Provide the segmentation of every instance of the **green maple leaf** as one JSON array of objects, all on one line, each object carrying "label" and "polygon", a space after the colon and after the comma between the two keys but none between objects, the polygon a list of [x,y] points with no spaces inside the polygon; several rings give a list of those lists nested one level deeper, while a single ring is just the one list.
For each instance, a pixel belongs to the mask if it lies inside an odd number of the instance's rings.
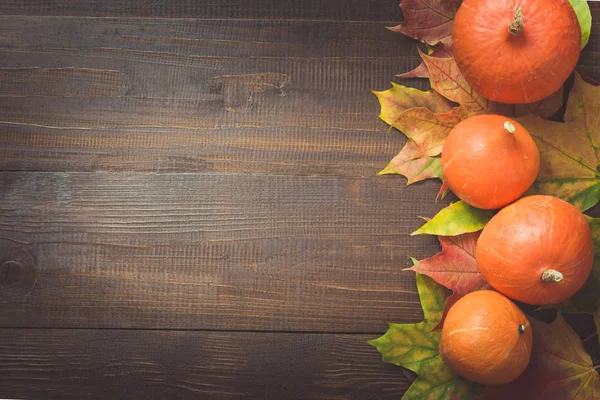
[{"label": "green maple leaf", "polygon": [[583,211],[593,207],[600,199],[600,119],[600,88],[587,83],[576,72],[574,85],[570,92],[563,123],[550,121],[534,116],[526,116],[517,119],[530,133],[534,138],[540,151],[540,170],[537,179],[530,192],[556,196],[568,201]]},{"label": "green maple leaf", "polygon": [[452,236],[479,231],[490,221],[494,214],[492,211],[479,209],[469,205],[461,200],[450,205],[443,209],[431,219],[426,222],[421,228],[411,234],[412,235],[425,234],[447,236]]},{"label": "green maple leaf", "polygon": [[368,342],[381,352],[383,361],[397,365],[411,370],[419,375],[405,394],[402,399],[407,400],[417,399],[422,400],[443,400],[450,399],[450,391],[465,400],[473,398],[478,389],[477,385],[454,374],[441,358],[439,354],[440,330],[434,330],[442,317],[449,292],[446,288],[437,284],[430,278],[424,275],[416,274],[417,286],[424,315],[424,321],[416,324],[391,324],[387,332],[382,337]]}]

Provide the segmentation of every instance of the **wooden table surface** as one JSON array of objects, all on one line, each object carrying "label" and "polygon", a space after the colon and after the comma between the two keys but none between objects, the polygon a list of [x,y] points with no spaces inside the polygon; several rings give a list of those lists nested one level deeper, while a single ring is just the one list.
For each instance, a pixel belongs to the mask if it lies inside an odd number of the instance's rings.
[{"label": "wooden table surface", "polygon": [[[401,271],[410,265],[409,256],[424,258],[439,251],[435,237],[408,235],[421,224],[417,215],[431,216],[449,202],[433,202],[440,183],[426,182],[406,188],[404,178],[374,176],[401,148],[405,139],[378,119],[379,105],[369,89],[386,90],[395,75],[419,64],[415,41],[385,29],[402,20],[397,0],[0,0],[0,398],[39,399],[399,399],[410,383],[399,368],[381,362],[379,354],[365,342],[384,333],[388,322],[419,322],[422,316],[413,273]],[[600,3],[592,3],[595,22],[591,42],[581,57],[580,70],[599,79]],[[424,88],[427,82],[409,79],[408,85]]]}]

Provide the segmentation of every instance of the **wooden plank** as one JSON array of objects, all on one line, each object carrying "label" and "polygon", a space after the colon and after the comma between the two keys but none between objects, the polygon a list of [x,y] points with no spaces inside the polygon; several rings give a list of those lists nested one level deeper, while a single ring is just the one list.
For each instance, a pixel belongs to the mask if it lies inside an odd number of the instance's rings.
[{"label": "wooden plank", "polygon": [[0,389],[2,398],[35,399],[82,399],[103,398],[141,400],[165,398],[246,399],[399,399],[409,384],[398,367],[382,363],[376,350],[365,343],[374,336],[364,335],[297,334],[216,332],[183,332],[92,330],[40,330],[0,329]]},{"label": "wooden plank", "polygon": [[[190,174],[108,173],[0,173],[0,264],[6,263],[0,284],[0,326],[21,327],[109,327],[274,330],[346,332],[381,332],[390,320],[417,322],[422,316],[412,273],[401,270],[410,265],[409,256],[420,258],[432,255],[439,250],[435,236],[407,236],[421,224],[417,215],[433,216],[444,205],[433,202],[438,184],[430,181],[404,190],[396,179],[218,173]],[[30,259],[21,253],[23,248],[31,255]]]},{"label": "wooden plank", "polygon": [[401,19],[397,0],[370,2],[366,3],[361,0],[333,0],[325,2],[318,0],[305,0],[301,2],[293,0],[223,0],[215,1],[207,0],[165,1],[143,0],[37,0],[3,0],[0,4],[0,14],[11,15],[46,15],[113,16],[146,17],[207,18],[228,18],[279,19],[283,18],[306,19],[362,20],[387,20]]},{"label": "wooden plank", "polygon": [[[377,117],[380,108],[370,89],[385,90],[396,73],[410,69],[419,63],[414,42],[384,28],[382,23],[369,22],[345,23],[337,21],[274,20],[262,22],[251,20],[207,21],[197,20],[7,17],[0,18],[0,170],[201,172],[211,171],[373,176],[400,150],[404,140],[399,134],[387,135],[385,125]],[[412,80],[422,87],[427,82]]]},{"label": "wooden plank", "polygon": [[409,55],[397,52],[405,47],[417,58],[415,42],[387,29],[385,21],[371,20],[360,21],[281,19],[258,20],[231,18],[226,19],[124,18],[44,17],[10,16],[0,15],[0,43],[5,50],[89,49],[126,49],[186,56],[241,57],[290,57],[321,58],[344,57],[404,57]]}]

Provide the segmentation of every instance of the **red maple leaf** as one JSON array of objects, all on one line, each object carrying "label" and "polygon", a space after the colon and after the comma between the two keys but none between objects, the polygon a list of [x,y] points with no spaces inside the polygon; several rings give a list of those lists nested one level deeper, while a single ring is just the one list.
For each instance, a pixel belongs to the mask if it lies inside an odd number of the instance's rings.
[{"label": "red maple leaf", "polygon": [[441,328],[445,315],[453,304],[464,295],[477,290],[487,289],[491,288],[480,273],[474,256],[476,243],[481,232],[475,232],[454,236],[438,236],[442,248],[441,252],[429,258],[419,261],[407,270],[412,270],[430,277],[440,284],[452,290],[453,294],[449,297],[444,311],[444,315],[435,330]]},{"label": "red maple leaf", "polygon": [[388,29],[404,34],[429,45],[436,45],[440,43],[450,44],[453,20],[462,0],[402,0],[400,4],[404,17],[404,23]]}]

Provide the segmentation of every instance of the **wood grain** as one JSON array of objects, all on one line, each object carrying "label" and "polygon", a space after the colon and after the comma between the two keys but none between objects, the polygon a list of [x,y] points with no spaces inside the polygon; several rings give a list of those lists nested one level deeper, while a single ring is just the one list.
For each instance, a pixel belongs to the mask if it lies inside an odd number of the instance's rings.
[{"label": "wood grain", "polygon": [[88,0],[84,1],[74,0],[3,0],[0,4],[0,14],[69,16],[70,15],[95,16],[161,17],[192,18],[220,18],[277,19],[281,18],[310,19],[327,19],[353,21],[399,19],[398,0],[387,0],[366,2],[362,0],[333,0],[326,2],[318,0],[304,0],[300,2],[293,0],[225,0],[218,1],[204,0],[165,1],[145,0]]},{"label": "wood grain", "polygon": [[[197,20],[48,18],[0,16],[0,73],[0,89],[0,131],[0,170],[201,172],[206,171],[373,176],[400,150],[404,140],[399,134],[387,135],[385,125],[377,118],[378,104],[370,89],[386,89],[396,73],[411,68],[419,63],[414,41],[389,31],[379,22],[359,22],[287,20],[256,21],[252,20],[202,21]],[[55,71],[59,69],[63,74],[45,74],[45,84],[23,83],[15,87],[13,76],[19,71]],[[120,79],[103,79],[103,91],[83,89],[96,84],[82,81],[75,71],[88,71],[95,77],[112,70]],[[272,85],[278,90],[255,90],[252,85],[252,76],[285,76],[285,81]],[[214,83],[223,76],[229,77],[225,87],[215,87]],[[16,99],[28,91],[30,96]],[[63,75],[72,70],[72,77]]]},{"label": "wood grain", "polygon": [[2,398],[37,399],[91,399],[102,398],[135,400],[174,399],[328,399],[399,399],[409,384],[399,368],[380,362],[380,355],[365,342],[374,337],[367,335],[289,334],[216,332],[172,332],[97,330],[38,330],[0,329],[0,390]]},{"label": "wood grain", "polygon": [[[0,172],[0,226],[0,397],[26,399],[193,399],[197,398],[332,399],[369,399],[400,398],[409,384],[399,368],[384,363],[366,341],[384,332],[388,322],[416,322],[423,319],[412,273],[402,271],[411,257],[424,258],[439,250],[435,237],[408,237],[420,224],[417,215],[432,216],[448,202],[434,203],[438,183],[424,182],[405,189],[403,178],[374,176],[401,148],[405,139],[398,133],[387,134],[387,126],[377,119],[378,105],[370,90],[385,90],[394,76],[420,64],[414,41],[384,29],[400,21],[399,1],[331,0],[213,0],[184,1],[128,0],[0,0]],[[594,22],[590,43],[582,54],[578,69],[598,79],[599,2],[591,4]],[[425,80],[407,80],[407,85],[426,89]]]},{"label": "wood grain", "polygon": [[0,96],[11,97],[27,97],[31,96],[88,98],[93,97],[122,97],[127,90],[127,82],[122,73],[118,71],[76,68],[50,68],[28,67],[26,68],[6,68],[0,69]]},{"label": "wood grain", "polygon": [[[395,179],[219,173],[192,174],[106,173],[4,173],[0,174],[0,265],[23,247],[31,254],[37,267],[37,283],[19,299],[3,299],[0,326],[19,326],[229,329],[354,332],[381,332],[390,320],[418,322],[422,317],[412,273],[401,271],[410,265],[410,255],[421,259],[438,251],[437,239],[429,236],[408,237],[421,223],[417,215],[432,216],[447,203],[435,204],[436,183],[430,182],[403,190]],[[22,273],[25,288],[29,288],[31,273]]]}]

